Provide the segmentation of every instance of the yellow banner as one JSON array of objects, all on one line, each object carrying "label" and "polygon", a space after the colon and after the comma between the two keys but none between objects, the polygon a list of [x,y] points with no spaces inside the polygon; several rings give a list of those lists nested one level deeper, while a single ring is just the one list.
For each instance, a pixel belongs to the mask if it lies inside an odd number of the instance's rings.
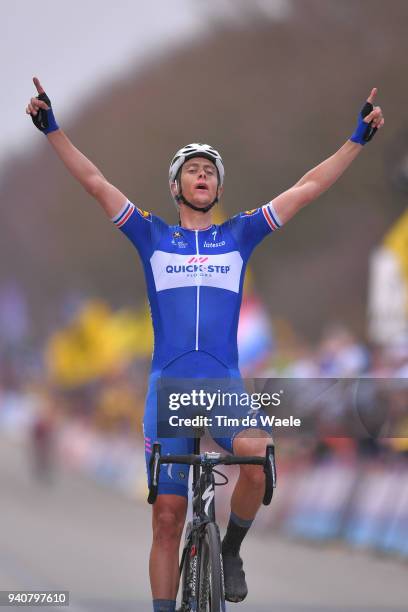
[{"label": "yellow banner", "polygon": [[386,235],[384,241],[384,245],[394,253],[398,259],[404,279],[408,286],[408,209],[397,221]]}]

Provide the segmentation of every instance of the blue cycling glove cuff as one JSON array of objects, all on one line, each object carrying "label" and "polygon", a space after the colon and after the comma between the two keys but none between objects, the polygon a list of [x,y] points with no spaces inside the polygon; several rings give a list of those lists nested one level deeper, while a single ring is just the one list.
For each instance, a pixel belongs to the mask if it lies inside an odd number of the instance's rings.
[{"label": "blue cycling glove cuff", "polygon": [[49,110],[39,109],[37,115],[35,116],[32,115],[32,120],[35,126],[42,132],[47,135],[48,134],[59,129],[59,127],[54,116],[50,100],[46,94],[43,93],[36,97],[42,101],[43,101],[49,106]]},{"label": "blue cycling glove cuff", "polygon": [[359,115],[358,119],[358,123],[356,128],[353,134],[350,138],[350,140],[363,146],[372,139],[378,129],[372,127],[372,122],[368,123],[364,122],[364,118],[372,112],[373,106],[370,102],[366,102]]}]

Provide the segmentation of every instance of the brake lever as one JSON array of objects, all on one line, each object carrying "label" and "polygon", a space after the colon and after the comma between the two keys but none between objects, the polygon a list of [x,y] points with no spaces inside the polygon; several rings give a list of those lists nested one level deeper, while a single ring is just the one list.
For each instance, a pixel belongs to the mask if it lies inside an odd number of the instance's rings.
[{"label": "brake lever", "polygon": [[157,498],[159,481],[160,469],[161,447],[161,443],[155,442],[152,447],[152,451],[149,463],[149,468],[150,482],[148,498],[147,500],[149,504],[154,504]]},{"label": "brake lever", "polygon": [[265,479],[265,491],[263,501],[263,505],[270,505],[273,496],[273,492],[276,487],[277,483],[277,479],[275,457],[275,448],[273,444],[271,444],[266,447],[265,456],[265,463],[264,467]]}]

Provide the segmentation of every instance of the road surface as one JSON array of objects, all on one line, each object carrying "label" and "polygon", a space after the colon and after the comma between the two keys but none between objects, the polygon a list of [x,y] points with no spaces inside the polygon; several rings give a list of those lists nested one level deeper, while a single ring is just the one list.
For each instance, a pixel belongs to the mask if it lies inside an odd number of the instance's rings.
[{"label": "road surface", "polygon": [[[0,545],[0,589],[58,589],[70,591],[70,612],[149,612],[151,608],[147,564],[150,541],[150,509],[147,504],[135,501],[65,469],[59,471],[53,485],[47,486],[33,479],[25,449],[0,435],[0,506],[1,510]],[[305,545],[254,529],[243,545],[250,594],[244,603],[228,605],[228,611],[275,612],[404,612],[408,596],[406,564],[397,560],[377,557],[335,545],[321,547]],[[47,607],[51,611],[68,609]],[[39,610],[27,606],[26,610]]]}]

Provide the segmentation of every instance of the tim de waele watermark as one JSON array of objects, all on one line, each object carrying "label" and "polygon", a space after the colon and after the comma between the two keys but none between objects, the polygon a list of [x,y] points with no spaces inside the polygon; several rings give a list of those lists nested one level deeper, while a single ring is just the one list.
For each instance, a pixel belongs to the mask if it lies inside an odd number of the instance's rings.
[{"label": "tim de waele watermark", "polygon": [[[168,408],[172,411],[191,408],[203,410],[210,412],[216,410],[226,413],[227,409],[231,410],[230,414],[215,414],[210,416],[201,414],[187,417],[181,417],[177,415],[171,415],[168,420],[171,427],[210,427],[214,424],[218,427],[227,427],[243,425],[249,427],[256,427],[260,422],[262,426],[273,427],[300,427],[302,423],[301,419],[293,416],[283,417],[265,414],[261,409],[281,406],[283,391],[272,393],[223,392],[220,390],[209,392],[202,389],[194,389],[188,392],[173,392],[168,395]],[[241,416],[231,416],[235,410],[239,411]],[[248,409],[246,413],[242,414],[242,409]]]}]

